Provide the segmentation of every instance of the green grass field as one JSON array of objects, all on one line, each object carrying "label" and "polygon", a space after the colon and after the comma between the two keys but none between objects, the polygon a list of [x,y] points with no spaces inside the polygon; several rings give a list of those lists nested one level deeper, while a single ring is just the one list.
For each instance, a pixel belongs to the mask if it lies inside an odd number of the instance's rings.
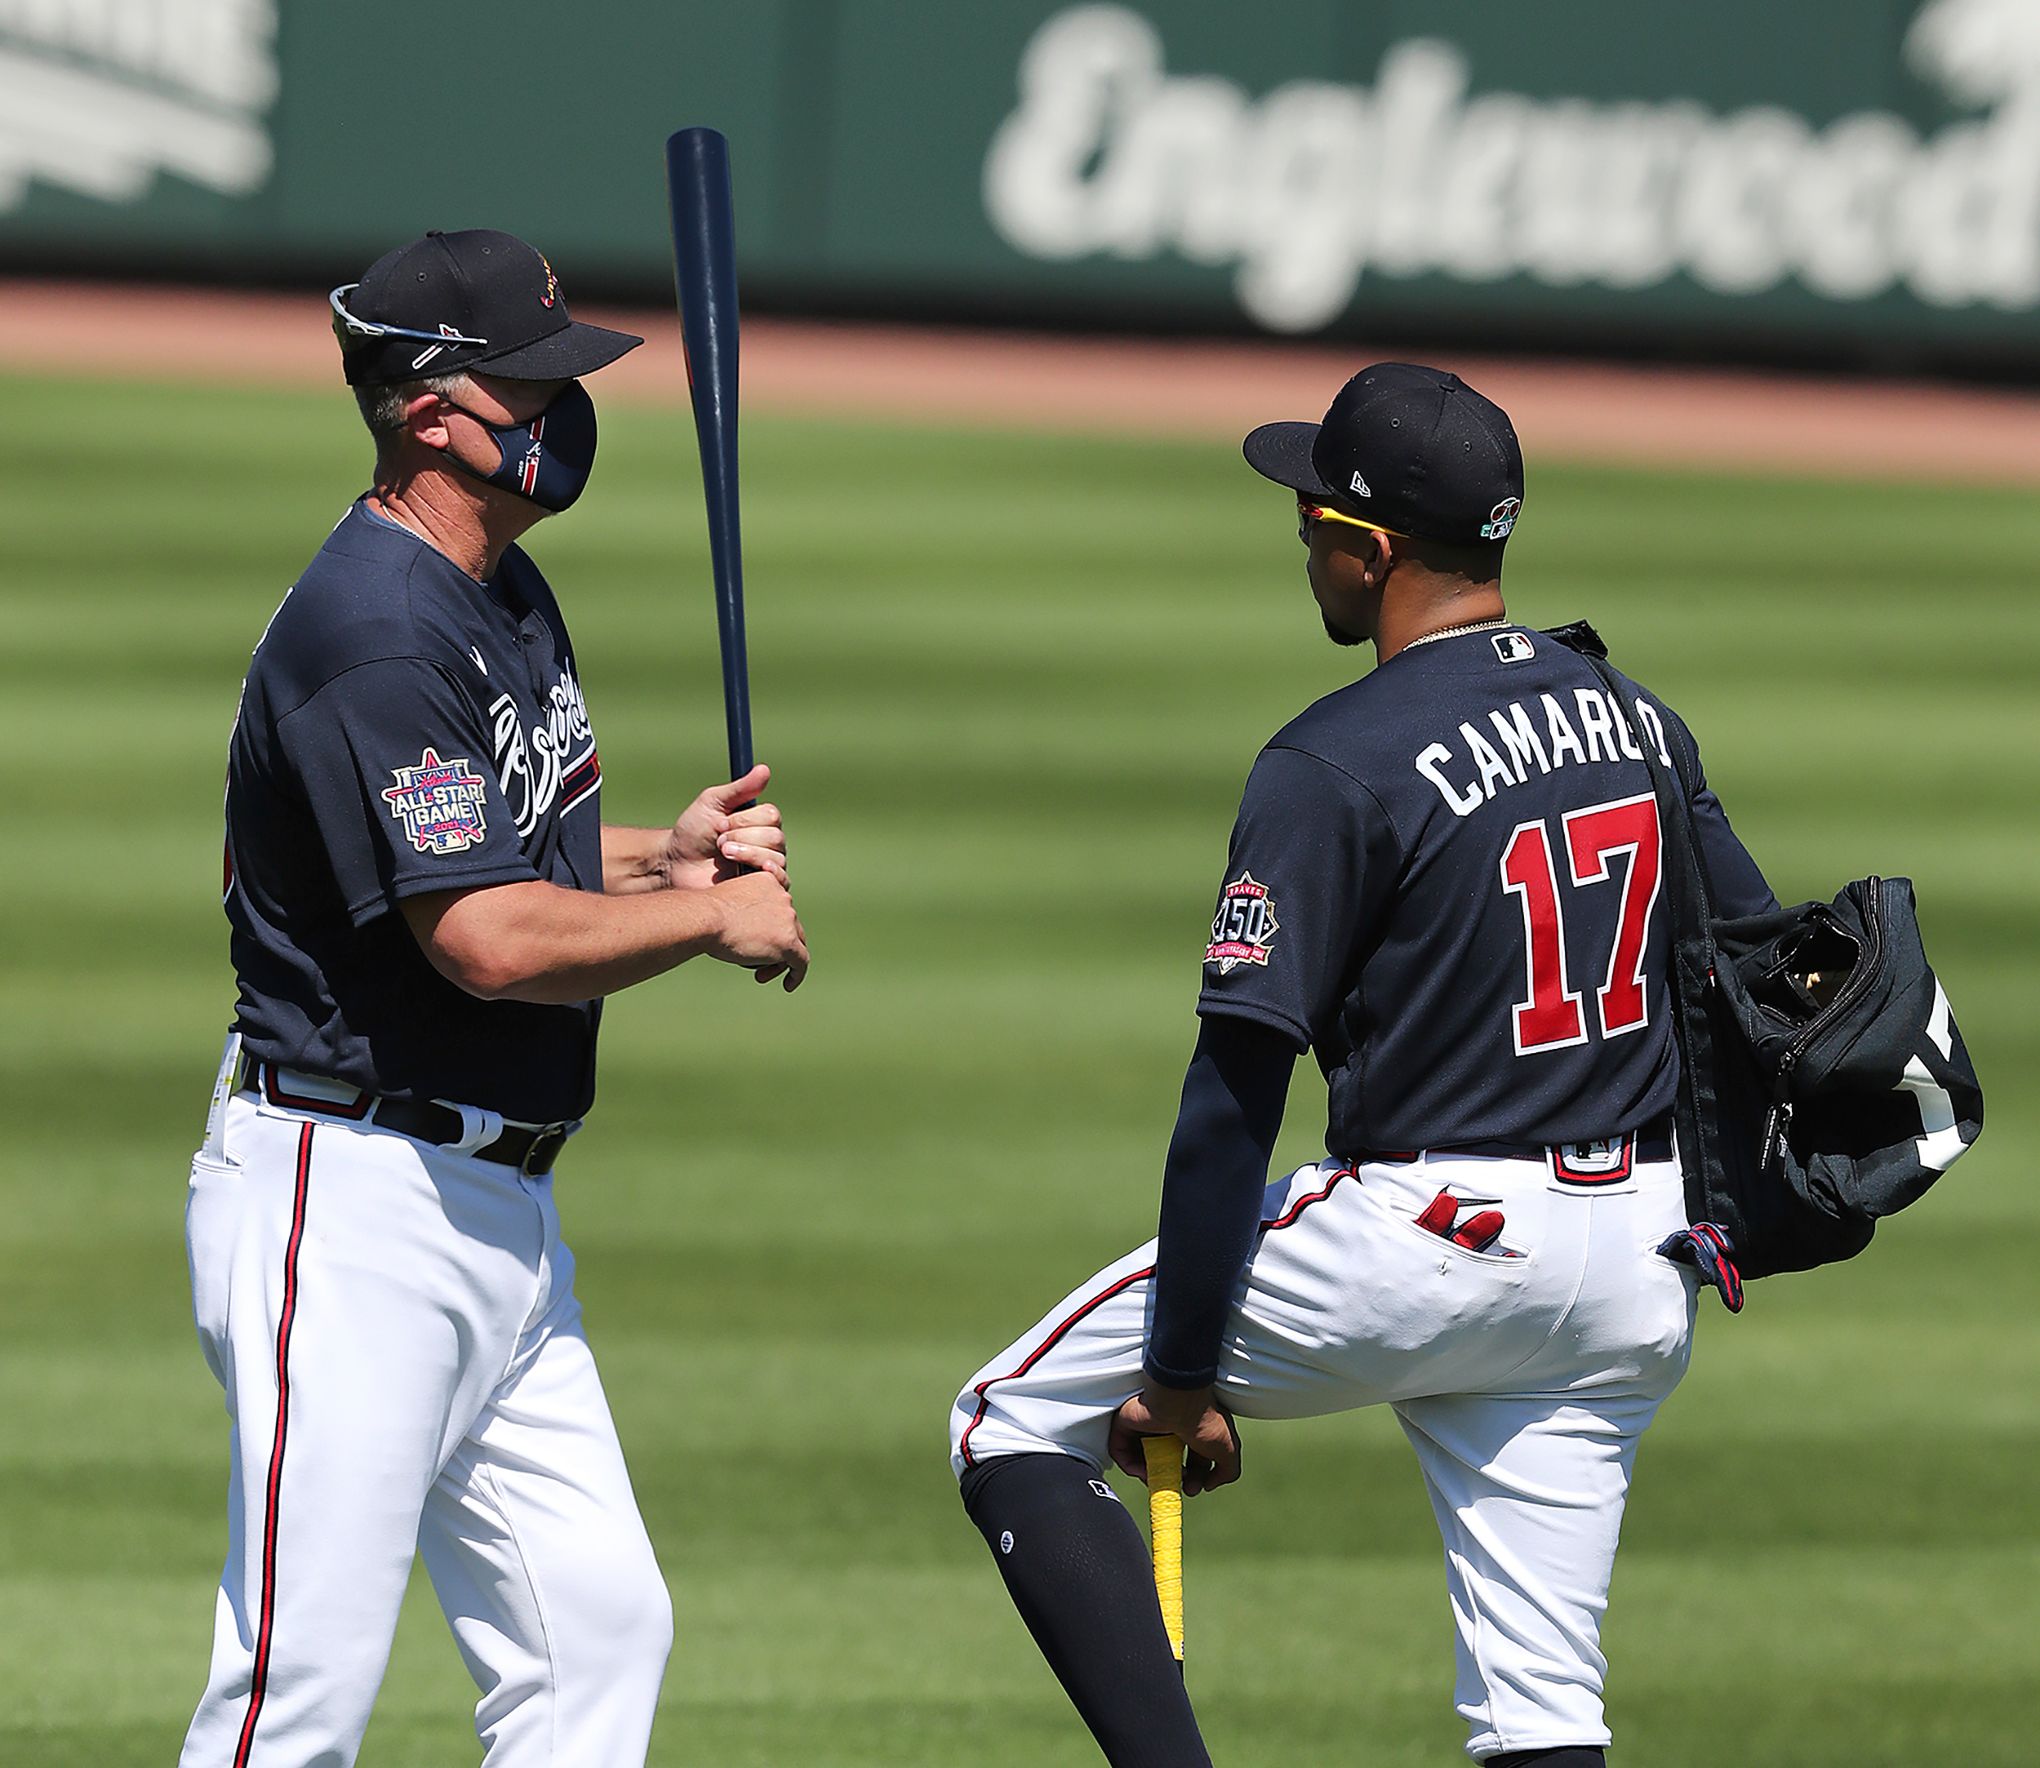
[{"label": "green grass field", "polygon": [[[560,1183],[588,1316],[681,1629],[653,1761],[713,1765],[1075,1764],[1097,1759],[1008,1607],[947,1474],[944,1411],[961,1378],[1075,1281],[1149,1232],[1226,829],[1253,750],[1355,660],[1322,643],[1285,504],[1227,448],[757,421],[745,441],[754,682],[761,753],[777,766],[817,968],[792,999],[704,963],[616,1000],[606,1027],[602,1100]],[[1872,869],[1919,879],[1929,941],[1991,1096],[1985,1144],[1856,1264],[1757,1286],[1740,1321],[1708,1302],[1693,1372],[1644,1448],[1608,1627],[1621,1764],[2024,1765],[2040,1635],[2040,1388],[2035,1369],[2040,939],[2036,929],[2040,502],[2020,494],[1566,470],[1533,462],[1528,517],[1511,551],[1514,610],[1544,625],[1585,614],[1697,727],[1721,795],[1788,902]],[[216,894],[223,749],[244,661],[270,610],[360,481],[366,450],[345,395],[205,391],[0,379],[5,696],[22,742],[5,763],[0,1372],[0,1762],[58,1768],[168,1764],[202,1679],[224,1525],[225,1417],[190,1330],[181,1237],[182,1182],[233,994]],[[1190,1509],[1191,1680],[1222,1764],[1447,1764],[1461,1759],[1437,1544],[1414,1468],[1390,1419],[1361,1415],[1252,1432],[1246,1484]],[[721,718],[691,435],[683,413],[612,412],[595,490],[532,543],[573,618],[616,820],[662,821],[720,768]],[[437,1768],[475,1759],[468,1683],[421,1580],[361,1760],[371,1768]],[[1314,1155],[1322,1101],[1300,1083],[1284,1150]]]}]

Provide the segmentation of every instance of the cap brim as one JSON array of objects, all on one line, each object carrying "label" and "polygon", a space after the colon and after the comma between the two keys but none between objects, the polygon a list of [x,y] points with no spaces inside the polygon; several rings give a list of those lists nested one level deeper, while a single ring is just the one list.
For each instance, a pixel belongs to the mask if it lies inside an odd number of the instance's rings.
[{"label": "cap brim", "polygon": [[535,380],[578,379],[609,365],[645,341],[638,336],[582,322],[574,322],[556,332],[493,357],[485,356],[462,366],[484,374],[507,379]]},{"label": "cap brim", "polygon": [[1321,427],[1315,422],[1290,421],[1264,424],[1248,434],[1242,445],[1243,455],[1253,469],[1270,480],[1301,493],[1327,497],[1333,494],[1321,479],[1312,461],[1312,449]]}]

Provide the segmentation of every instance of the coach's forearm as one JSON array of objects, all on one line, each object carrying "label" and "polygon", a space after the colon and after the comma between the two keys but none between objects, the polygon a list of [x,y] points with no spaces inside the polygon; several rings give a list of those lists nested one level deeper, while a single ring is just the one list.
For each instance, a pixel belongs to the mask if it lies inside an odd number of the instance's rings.
[{"label": "coach's forearm", "polygon": [[612,895],[639,893],[667,888],[664,867],[665,848],[671,829],[647,829],[628,826],[604,824],[601,830],[601,843],[604,893]]},{"label": "coach's forearm", "polygon": [[433,965],[464,991],[484,999],[564,1005],[607,995],[658,975],[715,947],[724,920],[724,905],[713,891],[646,891],[615,896],[571,889],[536,880],[456,893],[437,893],[404,901],[405,916]]},{"label": "coach's forearm", "polygon": [[1279,1131],[1296,1050],[1285,1037],[1257,1023],[1230,1017],[1205,1019],[1187,1075],[1165,1172],[1151,1324],[1143,1371],[1166,1388],[1202,1388],[1214,1382],[1232,1298],[1258,1232],[1269,1163]]}]

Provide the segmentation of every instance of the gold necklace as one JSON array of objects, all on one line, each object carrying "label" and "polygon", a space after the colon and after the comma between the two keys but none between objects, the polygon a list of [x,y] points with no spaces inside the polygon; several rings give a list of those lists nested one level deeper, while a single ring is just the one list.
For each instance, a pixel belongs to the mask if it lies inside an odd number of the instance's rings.
[{"label": "gold necklace", "polygon": [[1408,642],[1400,649],[1407,650],[1425,644],[1457,636],[1505,628],[1512,623],[1505,617],[1499,617],[1477,622],[1462,624],[1438,630]]}]

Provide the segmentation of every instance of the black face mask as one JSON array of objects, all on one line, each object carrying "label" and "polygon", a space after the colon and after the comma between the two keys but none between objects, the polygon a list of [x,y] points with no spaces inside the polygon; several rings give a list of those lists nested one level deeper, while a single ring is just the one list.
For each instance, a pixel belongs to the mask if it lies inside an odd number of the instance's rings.
[{"label": "black face mask", "polygon": [[500,448],[500,465],[488,473],[466,465],[448,452],[448,459],[473,477],[498,486],[556,513],[567,509],[578,499],[590,479],[597,446],[597,418],[592,400],[579,381],[571,381],[535,418],[521,422],[496,424],[461,406],[453,406],[487,431]]}]

